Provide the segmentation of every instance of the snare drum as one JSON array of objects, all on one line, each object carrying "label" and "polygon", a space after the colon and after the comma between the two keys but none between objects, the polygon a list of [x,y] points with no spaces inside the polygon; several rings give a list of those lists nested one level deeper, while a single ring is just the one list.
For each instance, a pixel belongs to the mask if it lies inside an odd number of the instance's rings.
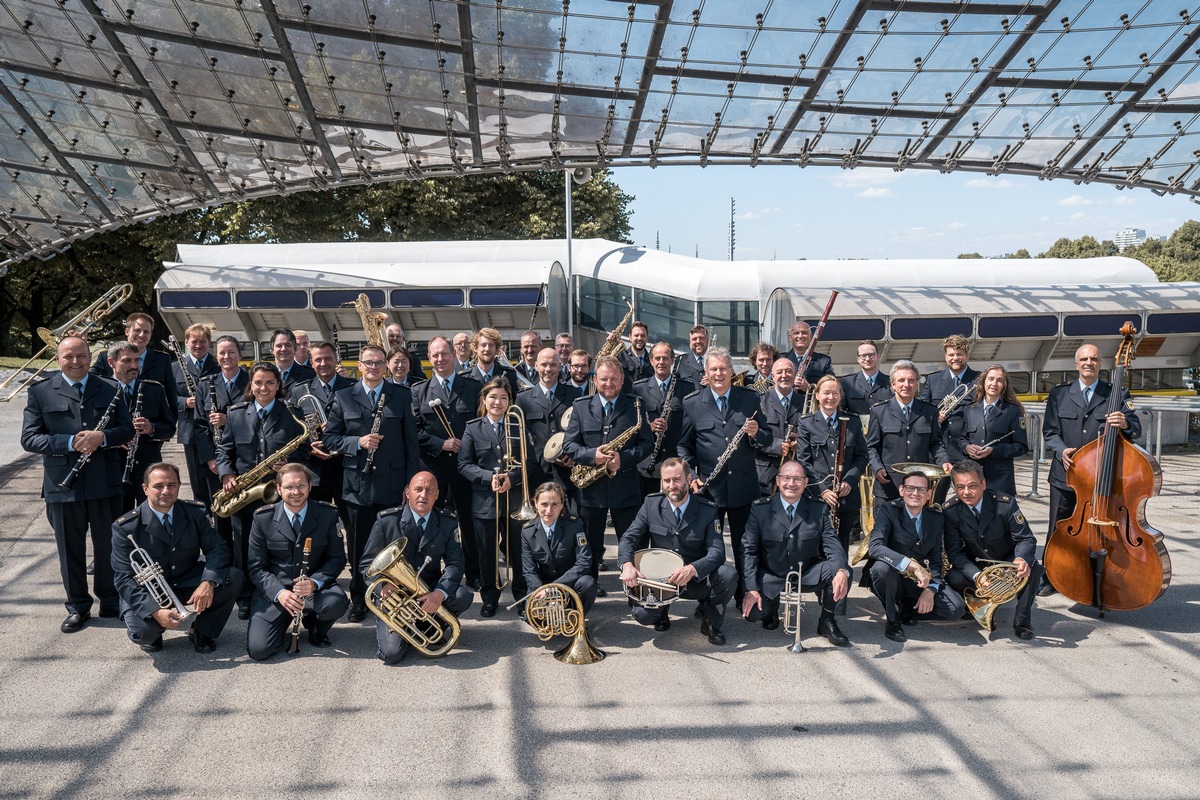
[{"label": "snare drum", "polygon": [[638,551],[633,555],[633,565],[642,575],[636,587],[625,587],[625,591],[629,598],[642,607],[650,609],[666,607],[679,597],[680,587],[667,581],[667,577],[685,565],[683,558],[676,552],[663,549],[651,548]]}]

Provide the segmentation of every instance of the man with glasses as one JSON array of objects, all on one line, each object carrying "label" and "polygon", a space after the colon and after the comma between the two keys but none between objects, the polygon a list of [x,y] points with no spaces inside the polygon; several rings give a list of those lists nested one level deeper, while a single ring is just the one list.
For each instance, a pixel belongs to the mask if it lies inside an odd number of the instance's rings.
[{"label": "man with glasses", "polygon": [[775,479],[778,494],[757,500],[752,507],[744,538],[743,578],[748,588],[740,611],[749,622],[761,621],[765,630],[778,629],[780,597],[790,571],[800,570],[800,588],[817,594],[821,607],[816,632],[836,646],[843,647],[851,644],[837,624],[834,615],[837,602],[845,598],[849,590],[849,573],[845,548],[839,541],[831,523],[828,505],[805,496],[808,480],[804,467],[796,460],[783,463]]},{"label": "man with glasses", "polygon": [[942,574],[944,519],[942,513],[926,506],[930,491],[929,479],[923,473],[911,473],[903,477],[899,499],[876,505],[875,527],[870,536],[867,571],[871,590],[881,601],[886,617],[885,637],[896,642],[907,641],[903,625],[914,625],[921,619],[957,620],[961,618],[965,607],[961,596],[950,587]]},{"label": "man with glasses", "polygon": [[889,380],[879,371],[879,361],[878,348],[874,340],[863,340],[857,347],[857,361],[860,369],[845,376],[841,380],[843,392],[843,411],[860,417],[869,413],[872,406],[891,398],[893,394]]},{"label": "man with glasses", "polygon": [[[256,588],[247,635],[247,651],[251,659],[262,662],[284,649],[288,641],[288,630],[299,613],[311,645],[323,648],[331,646],[328,633],[347,607],[347,597],[336,580],[346,565],[345,551],[338,527],[338,513],[332,505],[309,500],[312,473],[303,465],[287,464],[278,471],[275,481],[282,501],[255,511],[249,544],[249,576]],[[305,540],[311,540],[311,549],[302,578]]]},{"label": "man with glasses", "polygon": [[[56,357],[60,371],[29,388],[21,433],[21,446],[28,452],[41,454],[44,470],[42,492],[55,538],[68,615],[59,628],[64,634],[82,630],[91,615],[92,597],[89,591],[86,569],[87,538],[90,532],[95,560],[93,585],[100,602],[100,617],[117,617],[119,601],[111,564],[111,523],[119,516],[125,451],[119,448],[135,435],[130,412],[120,400],[115,384],[88,372],[91,357],[87,342],[80,336],[68,334],[58,342]],[[62,485],[83,457],[89,460],[76,474],[70,486]],[[111,406],[112,412],[101,429],[98,424]]]},{"label": "man with glasses", "polygon": [[[396,503],[412,475],[419,471],[418,434],[410,389],[382,379],[386,362],[383,348],[373,345],[361,347],[358,365],[362,380],[336,392],[323,443],[326,451],[343,453],[343,494],[349,526],[347,532],[349,562],[355,566],[361,562],[365,545],[378,514]],[[360,622],[366,618],[365,583],[360,572],[356,568],[352,572],[350,622]]]},{"label": "man with glasses", "polygon": [[594,393],[594,385],[591,378],[592,368],[592,356],[586,350],[576,349],[570,353],[567,368],[568,378],[562,382],[571,394],[573,399],[587,396]]},{"label": "man with glasses", "polygon": [[[1077,349],[1075,357],[1078,379],[1059,384],[1051,390],[1046,404],[1044,428],[1045,443],[1053,458],[1049,477],[1050,489],[1050,513],[1047,540],[1054,535],[1058,522],[1071,516],[1075,510],[1076,496],[1067,483],[1067,470],[1073,465],[1072,457],[1078,448],[1097,437],[1105,426],[1114,428],[1130,439],[1136,439],[1141,433],[1140,424],[1127,389],[1119,387],[1120,409],[1107,414],[1108,403],[1114,386],[1099,377],[1102,364],[1098,347],[1087,343]],[[1048,596],[1056,591],[1049,581],[1045,577],[1038,595]]]},{"label": "man with glasses", "polygon": [[568,367],[571,355],[574,349],[573,337],[568,333],[565,332],[558,334],[555,338],[554,348],[557,354],[561,365],[559,378],[560,382],[564,382],[568,380],[570,376]]}]

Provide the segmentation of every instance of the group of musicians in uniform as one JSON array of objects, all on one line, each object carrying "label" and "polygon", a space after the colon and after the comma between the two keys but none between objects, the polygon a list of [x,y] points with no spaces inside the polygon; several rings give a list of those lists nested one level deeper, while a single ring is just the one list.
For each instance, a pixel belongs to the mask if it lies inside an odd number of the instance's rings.
[{"label": "group of musicians in uniform", "polygon": [[[906,627],[922,619],[957,620],[989,561],[1011,562],[1027,583],[1017,599],[1013,632],[1030,640],[1034,595],[1054,592],[1042,579],[1034,538],[1014,496],[1013,460],[1028,452],[1023,410],[1000,364],[977,372],[968,365],[969,341],[957,335],[943,341],[946,367],[922,379],[912,361],[898,361],[884,374],[874,341],[857,345],[857,369],[838,378],[829,357],[811,350],[813,331],[805,320],[793,325],[784,353],[764,342],[753,348],[749,371],[736,376],[729,351],[711,345],[704,325],[693,327],[685,353],[651,340],[645,323],[633,321],[627,349],[595,358],[562,333],[545,348],[536,332],[524,333],[515,369],[501,359],[501,335],[492,328],[428,342],[429,376],[406,347],[401,326],[388,326],[386,345],[367,344],[358,351],[358,378],[348,378],[335,345],[282,327],[271,334],[272,361],[241,367],[239,341],[193,324],[172,358],[149,348],[154,319],[138,312],[126,319],[125,337],[92,360],[88,341],[67,333],[56,347],[59,372],[29,388],[21,445],[44,458],[44,493],[67,597],[63,633],[83,629],[98,597],[100,617],[123,617],[130,639],[150,653],[161,649],[164,631],[185,628],[196,651],[211,652],[231,613],[248,620],[247,651],[257,661],[282,651],[302,624],[313,647],[328,647],[334,622],[367,618],[371,564],[389,544],[399,546],[427,589],[414,599],[426,613],[465,614],[478,591],[481,617],[496,617],[505,588],[517,602],[555,582],[572,588],[587,614],[604,591],[605,529],[611,522],[618,542],[615,565],[636,621],[662,632],[671,628],[669,606],[634,602],[641,581],[672,585],[680,598],[697,600],[701,634],[713,645],[724,645],[728,604],[745,619],[775,630],[791,572],[820,605],[816,632],[837,647],[850,644],[837,622],[854,576],[849,551],[856,531],[867,537],[861,579],[883,606],[885,637],[902,643]],[[1074,507],[1063,473],[1074,451],[1107,424],[1135,437],[1140,427],[1126,396],[1122,412],[1104,413],[1113,386],[1099,380],[1100,352],[1086,344],[1076,354],[1078,377],[1051,390],[1043,430],[1052,456],[1050,529]],[[214,501],[244,491],[246,477],[262,474],[273,490],[218,517]],[[379,658],[392,665],[411,648],[381,617],[376,620]],[[667,575],[643,574],[636,555],[649,547],[674,552],[680,563]],[[162,443],[174,435],[182,446],[193,501],[180,498],[181,469],[162,460]],[[146,578],[153,571],[181,602],[166,603]],[[936,466],[941,474],[894,469],[905,462]],[[860,515],[867,485],[872,513]],[[90,537],[94,569],[85,562]]]}]

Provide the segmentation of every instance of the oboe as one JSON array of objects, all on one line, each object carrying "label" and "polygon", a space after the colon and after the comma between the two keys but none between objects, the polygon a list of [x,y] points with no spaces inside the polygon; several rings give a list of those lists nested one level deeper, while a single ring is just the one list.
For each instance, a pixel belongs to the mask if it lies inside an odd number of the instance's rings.
[{"label": "oboe", "polygon": [[[301,610],[295,613],[290,630],[290,641],[287,653],[292,654],[299,653],[299,633],[302,622],[305,598],[301,598]],[[307,573],[312,546],[312,538],[306,538],[304,543],[301,569],[293,585],[308,579]]]},{"label": "oboe", "polygon": [[[208,383],[208,393],[209,397],[210,413],[219,413],[217,404],[216,379],[210,379]],[[219,443],[222,437],[223,429],[223,425],[212,425],[212,435],[214,444]]]},{"label": "oboe", "polygon": [[[378,388],[379,395],[373,413],[372,426],[370,432],[373,435],[378,433],[381,426],[385,398],[384,385],[380,384]],[[375,470],[374,461],[375,456],[378,451],[378,446],[374,450],[369,450],[363,471],[368,474],[372,473]]]},{"label": "oboe", "polygon": [[[87,465],[95,451],[80,454],[75,463],[63,481],[57,485],[62,489],[70,489],[79,473]],[[95,430],[103,432],[109,421],[117,405],[122,400],[121,391],[115,391],[113,398],[97,423]]]},{"label": "oboe", "polygon": [[[141,434],[137,431],[135,422],[135,433],[128,445],[128,451],[122,479],[122,484],[127,486],[133,484],[133,469]],[[139,381],[131,416],[135,420],[141,416],[143,408],[143,398],[145,381]]]}]

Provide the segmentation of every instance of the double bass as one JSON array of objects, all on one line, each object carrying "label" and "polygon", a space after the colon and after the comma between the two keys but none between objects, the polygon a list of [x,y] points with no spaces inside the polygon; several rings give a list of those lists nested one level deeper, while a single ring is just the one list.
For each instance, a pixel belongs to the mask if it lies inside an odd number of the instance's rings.
[{"label": "double bass", "polygon": [[[1144,505],[1161,489],[1161,468],[1155,459],[1125,437],[1119,429],[1106,423],[1097,438],[1076,449],[1065,479],[1077,498],[1073,515],[1059,521],[1044,550],[1044,564],[1047,577],[1058,591],[1075,602],[1095,606],[1102,618],[1106,609],[1133,610],[1147,606],[1164,593],[1171,579],[1171,564],[1161,533],[1147,524]],[[1134,328],[1130,321],[1120,329],[1123,339],[1115,358],[1106,416],[1122,410],[1121,388],[1126,371],[1132,359]]]}]

